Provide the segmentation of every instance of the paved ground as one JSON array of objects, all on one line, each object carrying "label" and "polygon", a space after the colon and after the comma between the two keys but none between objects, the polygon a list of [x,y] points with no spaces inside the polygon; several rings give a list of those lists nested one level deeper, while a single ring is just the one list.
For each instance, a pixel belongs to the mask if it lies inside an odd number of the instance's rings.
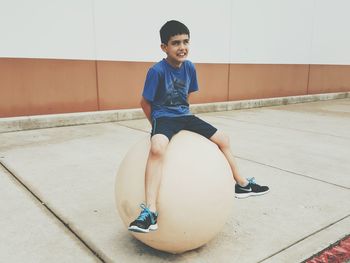
[{"label": "paved ground", "polygon": [[0,134],[0,227],[1,231],[0,262],[202,262],[300,262],[350,233],[350,99],[337,100],[205,114],[201,116],[229,134],[238,165],[244,177],[255,176],[258,181],[272,187],[268,195],[240,200],[235,199],[233,215],[216,238],[202,248],[179,255],[172,255],[154,250],[133,239],[125,229],[115,209],[114,192],[114,182],[119,163],[130,147],[148,134],[149,126],[146,120],[140,120],[24,131]]}]

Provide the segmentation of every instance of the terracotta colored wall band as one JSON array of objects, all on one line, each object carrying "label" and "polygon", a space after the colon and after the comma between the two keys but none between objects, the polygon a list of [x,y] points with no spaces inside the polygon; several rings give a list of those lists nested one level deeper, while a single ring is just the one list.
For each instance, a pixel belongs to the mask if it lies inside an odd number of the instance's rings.
[{"label": "terracotta colored wall band", "polygon": [[[84,60],[25,59],[0,58],[0,117],[5,117],[75,112],[93,111],[115,109],[138,108],[145,77],[148,69],[153,63],[149,62],[94,61]],[[249,99],[253,99],[322,93],[350,91],[350,65],[301,65],[279,64],[218,64],[196,63],[200,92],[194,94],[191,98],[191,103],[202,103]]]}]

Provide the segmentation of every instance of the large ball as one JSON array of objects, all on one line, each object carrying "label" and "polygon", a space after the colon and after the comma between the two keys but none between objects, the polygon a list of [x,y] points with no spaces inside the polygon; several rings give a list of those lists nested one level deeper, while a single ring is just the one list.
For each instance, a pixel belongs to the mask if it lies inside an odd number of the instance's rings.
[{"label": "large ball", "polygon": [[[208,242],[221,230],[232,210],[234,197],[234,183],[229,165],[223,154],[216,145],[204,137],[188,131],[181,131],[172,138],[167,148],[162,169],[162,179],[157,202],[158,214],[158,230],[147,234],[130,232],[140,241],[156,249],[173,253],[179,253],[197,248]],[[150,147],[150,138],[146,137],[129,150],[121,164],[117,175],[115,188],[117,208],[124,224],[128,226],[140,213],[140,204],[145,202],[145,169]]]}]

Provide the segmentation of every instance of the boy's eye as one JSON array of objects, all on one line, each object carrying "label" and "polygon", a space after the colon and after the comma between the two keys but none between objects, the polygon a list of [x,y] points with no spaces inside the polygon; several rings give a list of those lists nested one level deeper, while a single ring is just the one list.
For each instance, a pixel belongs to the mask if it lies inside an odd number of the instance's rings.
[{"label": "boy's eye", "polygon": [[[181,41],[174,41],[171,43],[175,46],[179,46],[181,43]],[[184,40],[183,43],[184,45],[188,45],[189,44],[189,40]]]}]

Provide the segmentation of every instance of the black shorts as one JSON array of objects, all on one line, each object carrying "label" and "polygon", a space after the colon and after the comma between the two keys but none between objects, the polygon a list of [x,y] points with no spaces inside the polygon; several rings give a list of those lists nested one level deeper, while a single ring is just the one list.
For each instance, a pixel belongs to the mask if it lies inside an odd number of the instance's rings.
[{"label": "black shorts", "polygon": [[153,119],[151,136],[158,134],[162,134],[166,136],[169,140],[177,133],[182,130],[186,130],[194,132],[199,134],[209,139],[209,138],[213,136],[217,129],[208,123],[193,115],[185,115],[187,116],[173,117],[160,117],[154,120]]}]

